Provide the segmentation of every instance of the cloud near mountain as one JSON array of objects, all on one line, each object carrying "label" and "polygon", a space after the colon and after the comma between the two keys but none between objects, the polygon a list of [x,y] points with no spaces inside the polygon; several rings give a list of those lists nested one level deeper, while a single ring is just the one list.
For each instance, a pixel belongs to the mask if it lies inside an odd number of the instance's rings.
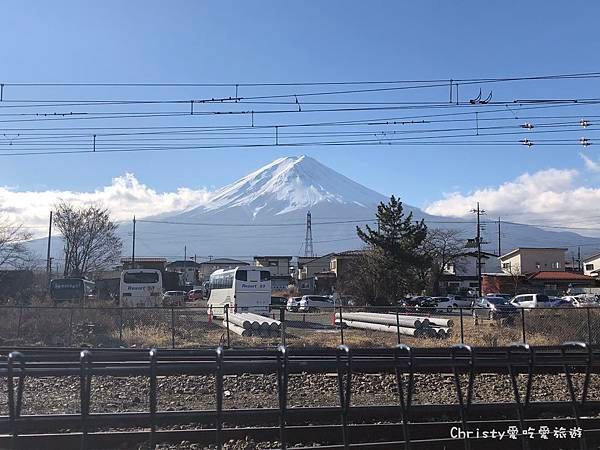
[{"label": "cloud near mountain", "polygon": [[[576,170],[567,170],[549,169],[530,174],[526,173],[511,181],[506,182],[496,187],[485,187],[469,193],[456,192],[445,194],[443,199],[433,202],[425,208],[426,212],[433,215],[460,217],[468,217],[473,206],[478,200],[491,216],[501,216],[507,220],[537,224],[541,224],[597,228],[598,212],[594,213],[594,205],[600,204],[600,188],[579,186],[579,179],[582,175]],[[597,229],[594,233],[578,229],[579,233],[598,235]]]},{"label": "cloud near mountain", "polygon": [[92,192],[60,191],[56,190],[38,191],[20,191],[7,187],[0,187],[0,214],[7,216],[10,221],[17,223],[23,223],[34,231],[35,235],[44,234],[43,230],[47,227],[48,213],[54,204],[61,200],[80,205],[96,203],[108,207],[116,220],[129,220],[134,213],[140,217],[183,210],[192,207],[204,204],[209,197],[210,192],[205,189],[180,188],[172,192],[159,192],[138,181],[133,173],[126,173],[125,175],[114,178],[110,185],[97,189]]}]

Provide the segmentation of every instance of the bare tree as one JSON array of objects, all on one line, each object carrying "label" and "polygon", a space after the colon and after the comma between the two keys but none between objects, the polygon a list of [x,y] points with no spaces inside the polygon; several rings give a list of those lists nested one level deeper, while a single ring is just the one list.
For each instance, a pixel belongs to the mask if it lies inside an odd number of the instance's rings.
[{"label": "bare tree", "polygon": [[462,231],[453,229],[429,229],[425,242],[423,244],[423,252],[429,256],[431,264],[426,273],[422,275],[428,278],[428,284],[433,295],[439,295],[440,291],[440,280],[446,269],[452,264],[455,268],[459,268],[461,264],[461,259],[468,253],[465,247],[465,240],[461,237]]},{"label": "bare tree", "polygon": [[65,258],[64,271],[64,276],[83,276],[91,271],[104,269],[117,261],[122,249],[122,241],[117,234],[118,225],[111,220],[108,209],[96,206],[79,208],[69,204],[62,202],[55,206],[54,223],[63,236]]},{"label": "bare tree", "polygon": [[520,264],[511,264],[507,267],[503,267],[503,271],[509,275],[511,288],[513,292],[512,291],[513,296],[518,294],[523,281],[523,277],[521,274]]},{"label": "bare tree", "polygon": [[0,218],[0,269],[18,269],[31,260],[31,255],[26,245],[26,241],[31,239],[31,233],[24,230],[22,224],[15,224],[4,218]]}]

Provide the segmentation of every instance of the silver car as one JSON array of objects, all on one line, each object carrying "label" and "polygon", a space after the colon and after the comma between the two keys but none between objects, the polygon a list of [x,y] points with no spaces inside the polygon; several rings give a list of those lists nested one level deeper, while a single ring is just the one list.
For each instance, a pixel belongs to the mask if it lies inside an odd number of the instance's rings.
[{"label": "silver car", "polygon": [[163,306],[180,306],[184,304],[187,293],[184,291],[167,291],[163,294],[162,301]]},{"label": "silver car", "polygon": [[288,311],[293,312],[297,312],[299,308],[299,303],[301,299],[301,297],[290,297],[287,301],[286,308]]},{"label": "silver car", "polygon": [[512,318],[518,313],[518,309],[504,298],[500,297],[485,296],[476,300],[473,305],[473,311],[472,313],[474,318],[488,319],[493,320],[504,318]]}]

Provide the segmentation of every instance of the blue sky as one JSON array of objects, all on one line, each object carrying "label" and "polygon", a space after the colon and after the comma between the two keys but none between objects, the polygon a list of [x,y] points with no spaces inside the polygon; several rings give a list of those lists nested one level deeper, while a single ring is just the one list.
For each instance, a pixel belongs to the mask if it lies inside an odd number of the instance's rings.
[{"label": "blue sky", "polygon": [[[4,1],[0,31],[0,82],[262,82],[371,80],[493,77],[594,71],[600,43],[596,33],[600,4],[593,2],[461,2],[329,1],[325,2],[133,1],[80,2],[76,1]],[[0,185],[16,190],[90,191],[111,184],[111,179],[130,172],[141,182],[159,191],[173,191],[182,186],[196,188],[221,186],[282,155],[307,154],[359,182],[382,193],[399,195],[408,203],[422,207],[440,199],[443,193],[458,191],[464,194],[488,186],[495,187],[524,174],[548,169],[577,170],[571,181],[577,186],[598,187],[598,175],[586,170],[579,149],[551,147],[532,152],[517,145],[510,147],[388,147],[273,149],[239,149],[100,155],[9,157],[0,159]],[[20,98],[55,98],[59,96],[84,98],[172,96],[159,89],[116,91],[99,88],[63,91],[48,88],[39,90],[8,87],[4,95]],[[526,90],[510,86],[494,87],[498,96],[513,98],[572,95],[572,85],[556,82],[550,93],[543,83],[528,85]],[[177,91],[177,96],[203,96],[206,92],[188,89]],[[592,146],[587,152],[596,161],[599,152]],[[173,120],[153,120],[153,124],[177,123]],[[309,120],[327,119],[315,113]]]}]

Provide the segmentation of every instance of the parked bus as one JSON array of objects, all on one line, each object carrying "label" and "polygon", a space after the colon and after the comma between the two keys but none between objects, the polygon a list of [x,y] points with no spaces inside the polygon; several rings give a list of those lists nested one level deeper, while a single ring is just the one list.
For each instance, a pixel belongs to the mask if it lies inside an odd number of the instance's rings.
[{"label": "parked bus", "polygon": [[210,277],[210,296],[207,304],[212,311],[213,315],[219,317],[224,315],[224,307],[227,306],[230,310],[249,311],[260,314],[264,313],[268,313],[271,299],[271,276],[269,271],[251,268],[244,268],[237,267],[229,270],[220,269],[212,273]]},{"label": "parked bus", "polygon": [[162,275],[160,270],[152,269],[128,269],[121,272],[120,287],[119,304],[123,307],[154,306],[160,306],[162,301]]},{"label": "parked bus", "polygon": [[83,304],[87,301],[94,300],[96,299],[96,286],[94,282],[81,278],[61,278],[51,280],[50,287],[50,293],[51,299],[55,302],[70,302]]}]

